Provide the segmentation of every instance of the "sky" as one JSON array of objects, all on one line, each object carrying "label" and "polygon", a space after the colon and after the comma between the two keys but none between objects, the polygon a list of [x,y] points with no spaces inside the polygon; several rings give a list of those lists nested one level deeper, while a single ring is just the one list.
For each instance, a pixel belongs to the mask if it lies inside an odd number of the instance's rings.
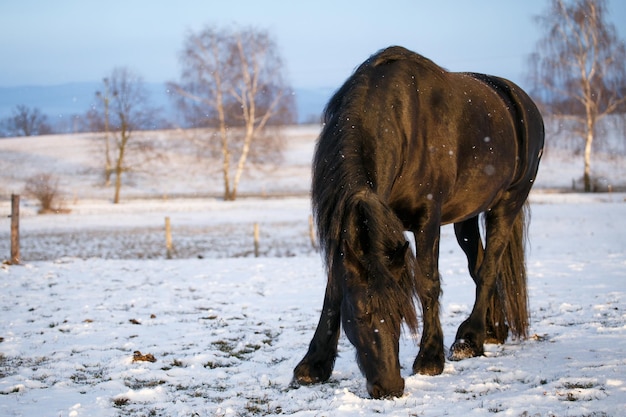
[{"label": "sky", "polygon": [[[524,85],[528,56],[535,48],[542,31],[532,18],[546,11],[549,0],[475,0],[471,1],[429,0],[342,1],[338,0],[292,1],[264,0],[106,0],[0,0],[0,87],[55,85],[76,82],[99,82],[116,67],[127,67],[149,82],[176,81],[180,75],[179,56],[186,36],[207,26],[250,26],[266,29],[275,37],[293,88],[337,88],[361,62],[374,52],[389,45],[401,45],[418,52],[450,70],[482,72],[502,76]],[[626,38],[626,1],[613,0],[608,3],[610,17],[622,39]]]}]

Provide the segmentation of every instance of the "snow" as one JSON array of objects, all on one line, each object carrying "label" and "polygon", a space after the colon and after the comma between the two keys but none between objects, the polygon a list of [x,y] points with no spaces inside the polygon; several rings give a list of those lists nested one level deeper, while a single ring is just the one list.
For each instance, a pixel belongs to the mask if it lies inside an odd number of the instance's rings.
[{"label": "snow", "polygon": [[[340,340],[340,355],[329,383],[297,388],[290,387],[293,368],[305,353],[319,317],[325,282],[322,262],[309,241],[308,218],[311,206],[306,196],[267,199],[255,196],[228,203],[209,196],[194,198],[146,198],[146,190],[159,188],[139,176],[133,189],[137,195],[113,206],[104,187],[84,191],[85,196],[67,202],[70,214],[36,215],[36,206],[26,199],[22,207],[22,266],[2,265],[0,275],[0,416],[236,416],[273,415],[350,417],[381,414],[395,416],[617,416],[626,415],[626,239],[623,232],[626,209],[626,194],[567,194],[544,191],[559,179],[545,173],[538,183],[542,189],[531,194],[532,219],[529,231],[528,265],[532,336],[527,340],[509,340],[505,345],[487,345],[485,356],[447,364],[441,376],[410,375],[419,336],[402,335],[400,358],[406,385],[403,398],[369,400],[364,380],[354,359],[354,350],[343,335]],[[449,225],[442,230],[440,269],[443,277],[442,318],[446,347],[452,343],[457,327],[472,310],[474,287]],[[312,150],[312,137],[295,140],[283,166],[271,171],[274,190],[308,189],[306,163]],[[8,254],[8,201],[0,201],[0,254]],[[165,259],[163,217],[171,217],[175,250],[174,259]],[[94,180],[66,173],[66,163],[55,164],[67,186],[79,190]],[[262,257],[253,257],[252,223],[260,223]],[[247,188],[267,186],[271,182],[250,171]],[[136,351],[154,356],[156,362],[134,361]],[[548,159],[546,173],[559,173],[554,159]],[[27,162],[29,149],[10,144]],[[49,147],[42,147],[51,159],[62,158]],[[90,160],[75,151],[70,157],[76,161]],[[178,177],[179,191],[183,190],[184,180]]]}]

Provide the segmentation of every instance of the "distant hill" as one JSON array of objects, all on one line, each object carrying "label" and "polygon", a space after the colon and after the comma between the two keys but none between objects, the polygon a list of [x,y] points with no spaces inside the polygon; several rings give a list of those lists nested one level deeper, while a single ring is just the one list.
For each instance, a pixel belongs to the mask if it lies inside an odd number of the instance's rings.
[{"label": "distant hill", "polygon": [[[59,119],[78,114],[84,114],[95,102],[95,92],[102,88],[102,84],[98,82],[86,82],[47,86],[0,87],[0,120],[10,116],[14,108],[18,105],[25,105],[32,108],[39,108],[43,114],[47,115],[53,126]],[[317,89],[295,89],[299,123],[317,122],[326,103],[332,93],[332,89],[325,88]],[[150,95],[153,106],[163,109],[165,117],[172,120],[175,113],[165,84],[157,83],[145,83],[146,87]]]}]

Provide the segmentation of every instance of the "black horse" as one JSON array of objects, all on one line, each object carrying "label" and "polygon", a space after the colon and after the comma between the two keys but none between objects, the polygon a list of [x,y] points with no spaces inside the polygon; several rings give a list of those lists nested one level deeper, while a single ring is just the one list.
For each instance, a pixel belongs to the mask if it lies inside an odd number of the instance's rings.
[{"label": "black horse", "polygon": [[[402,47],[390,47],[375,54],[362,64],[328,102],[313,162],[312,202],[328,274],[328,280],[320,320],[306,355],[293,371],[295,384],[309,384],[328,380],[334,365],[341,322],[349,341],[355,346],[358,364],[365,375],[369,394],[374,398],[403,395],[404,385],[399,362],[399,337],[403,321],[412,333],[418,333],[416,299],[420,301],[423,321],[420,349],[413,365],[413,372],[433,376],[443,371],[445,361],[442,329],[439,318],[440,279],[438,269],[440,225],[454,223],[455,235],[468,260],[469,272],[476,284],[476,300],[469,318],[460,325],[448,357],[455,360],[482,355],[484,342],[504,343],[510,331],[517,338],[527,337],[528,321],[524,244],[527,197],[535,179],[544,141],[543,119],[534,103],[517,85],[505,79],[481,74],[448,72],[427,59]],[[415,238],[415,256],[403,232],[411,231]],[[484,218],[485,247],[479,229],[479,215]]]}]

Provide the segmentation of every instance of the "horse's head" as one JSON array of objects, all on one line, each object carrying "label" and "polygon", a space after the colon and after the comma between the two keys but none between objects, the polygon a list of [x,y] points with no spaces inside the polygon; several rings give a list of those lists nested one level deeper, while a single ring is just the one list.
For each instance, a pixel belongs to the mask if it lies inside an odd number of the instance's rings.
[{"label": "horse's head", "polygon": [[342,265],[344,270],[343,293],[341,312],[343,327],[348,338],[356,349],[357,361],[367,380],[368,393],[374,398],[397,397],[403,395],[404,381],[400,374],[399,351],[399,338],[403,319],[407,321],[408,326],[413,329],[417,324],[411,287],[406,289],[404,285],[411,285],[412,279],[406,263],[409,251],[408,243],[402,244],[391,253],[379,259],[369,259],[359,256],[344,242]]}]

